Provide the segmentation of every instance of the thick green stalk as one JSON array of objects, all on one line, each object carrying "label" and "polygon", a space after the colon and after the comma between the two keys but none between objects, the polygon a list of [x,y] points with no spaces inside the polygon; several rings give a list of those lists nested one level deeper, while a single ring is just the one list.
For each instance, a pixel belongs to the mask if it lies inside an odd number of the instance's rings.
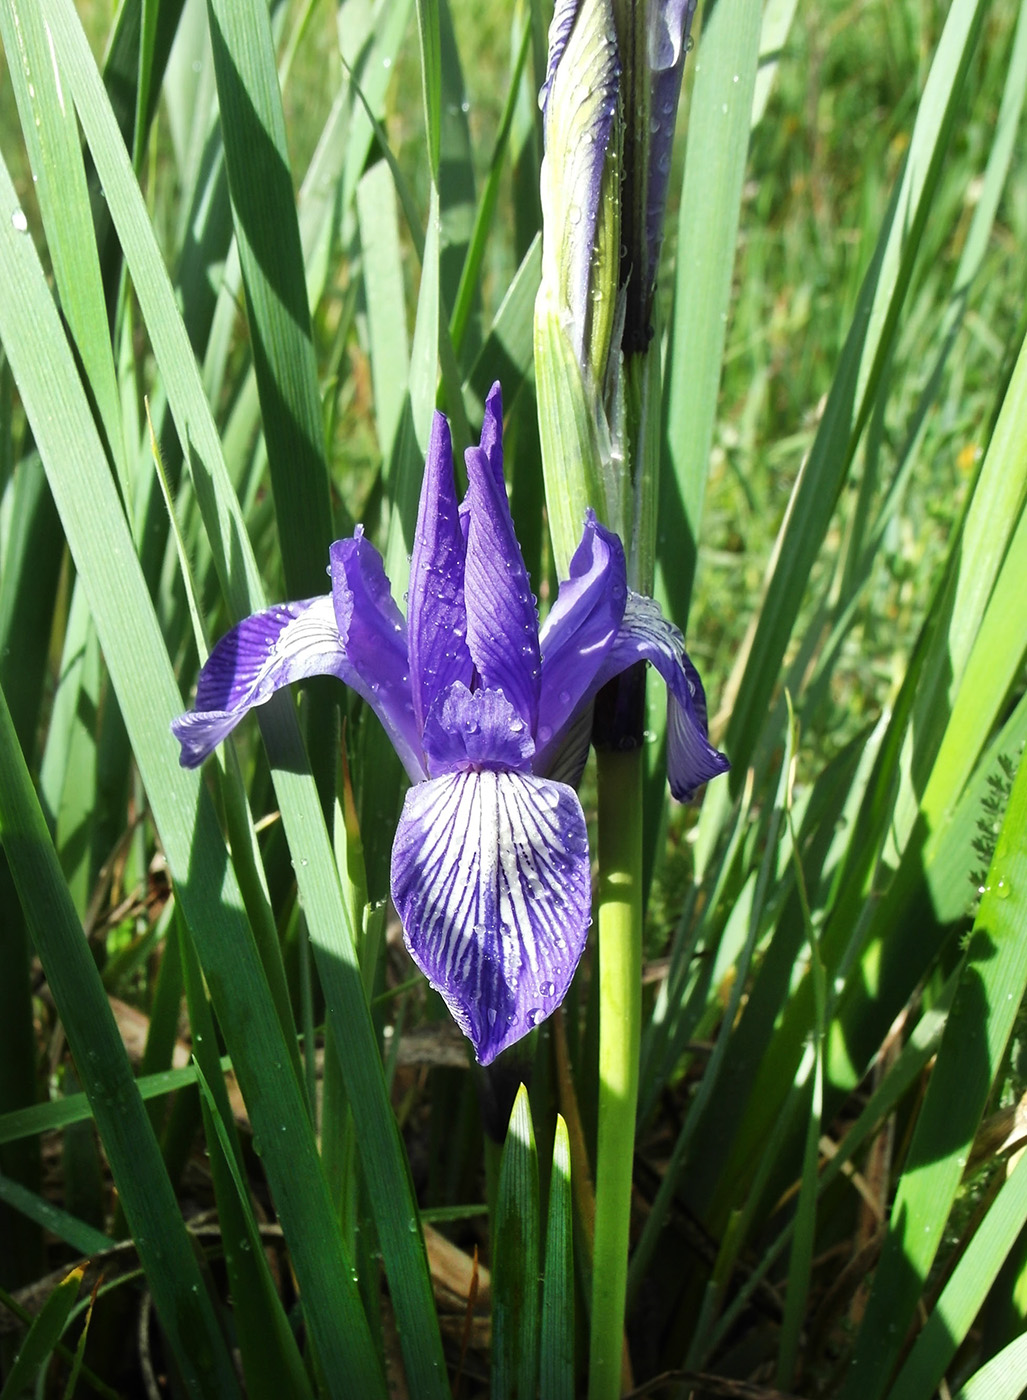
[{"label": "thick green stalk", "polygon": [[600,876],[598,894],[600,1035],[598,1128],[589,1400],[611,1400],[620,1394],[633,1155],[637,1099],[641,1012],[642,846],[642,748],[626,750],[601,749],[598,753],[598,847]]}]

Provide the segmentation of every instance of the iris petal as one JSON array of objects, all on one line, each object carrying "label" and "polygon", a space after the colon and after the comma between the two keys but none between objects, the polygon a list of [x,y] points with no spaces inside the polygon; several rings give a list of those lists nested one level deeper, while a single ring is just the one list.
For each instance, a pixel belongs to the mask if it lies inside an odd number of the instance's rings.
[{"label": "iris petal", "polygon": [[586,942],[590,905],[590,875],[586,828],[579,800],[572,789],[524,772],[456,772],[415,786],[408,792],[393,848],[392,891],[411,956],[442,996],[484,1065],[550,1015],[565,995]]},{"label": "iris petal", "polygon": [[624,552],[618,537],[597,522],[594,512],[589,510],[582,540],[572,559],[568,578],[560,583],[557,599],[541,631],[542,679],[537,736],[536,772],[547,773],[553,753],[561,746],[567,725],[579,710],[584,697],[595,693],[593,682],[617,636],[625,608],[627,594]]},{"label": "iris petal", "polygon": [[410,777],[416,782],[426,776],[411,693],[406,625],[390,591],[380,554],[364,537],[359,525],[353,538],[334,542],[329,550],[335,616],[348,668],[340,676],[367,702],[379,717]]},{"label": "iris petal", "polygon": [[414,715],[421,730],[434,701],[454,682],[471,683],[472,665],[466,642],[466,614],[464,602],[464,569],[465,541],[456,495],[449,425],[443,414],[435,413],[425,468],[411,563],[408,610],[409,653]]},{"label": "iris petal", "polygon": [[599,678],[601,685],[642,659],[652,662],[668,687],[668,776],[673,795],[680,801],[689,801],[698,787],[729,768],[728,758],[709,744],[707,736],[707,715],[705,695],[698,673],[685,652],[683,638],[679,630],[664,617],[654,599],[630,592],[617,639],[609,653]]},{"label": "iris petal", "polygon": [[537,615],[527,572],[515,534],[503,477],[501,394],[497,383],[490,392],[486,404],[480,446],[466,452],[468,475],[468,525],[465,580],[468,648],[483,686],[502,690],[533,732],[539,711],[540,657]]},{"label": "iris petal", "polygon": [[196,767],[224,740],[251,708],[267,702],[278,688],[318,674],[331,674],[347,679],[346,656],[336,623],[331,595],[277,606],[245,619],[218,642],[200,673],[194,710],[173,720],[171,729],[181,745],[181,766]]}]

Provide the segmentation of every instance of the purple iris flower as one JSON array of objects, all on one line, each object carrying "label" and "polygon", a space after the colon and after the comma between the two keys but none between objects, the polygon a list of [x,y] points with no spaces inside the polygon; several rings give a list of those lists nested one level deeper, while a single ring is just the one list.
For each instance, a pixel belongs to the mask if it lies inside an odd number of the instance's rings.
[{"label": "purple iris flower", "polygon": [[580,543],[542,632],[507,501],[502,468],[500,389],[496,384],[487,399],[480,445],[467,450],[468,492],[458,505],[448,422],[436,413],[427,458],[412,559],[406,622],[392,597],[381,558],[358,526],[353,538],[335,542],[330,551],[331,594],[271,608],[242,622],[218,643],[199,676],[195,708],[172,723],[184,767],[198,766],[252,707],[266,702],[277,688],[315,674],[331,673],[356,690],[380,717],[412,781],[396,833],[391,866],[392,893],[411,956],[442,996],[484,1065],[550,1015],[565,995],[586,942],[592,900],[586,821],[575,790],[549,776],[600,686],[642,658],[652,661],[669,686],[669,777],[674,795],[683,800],[728,764],[708,742],[704,691],[677,632],[653,601],[628,591],[621,542],[589,513]]}]

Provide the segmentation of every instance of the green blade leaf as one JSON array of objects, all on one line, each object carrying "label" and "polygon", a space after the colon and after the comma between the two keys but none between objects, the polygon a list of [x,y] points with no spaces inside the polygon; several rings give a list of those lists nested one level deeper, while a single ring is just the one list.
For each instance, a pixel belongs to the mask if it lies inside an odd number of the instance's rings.
[{"label": "green blade leaf", "polygon": [[901,180],[896,187],[875,254],[865,277],[852,323],[812,449],[805,465],[761,608],[724,744],[732,759],[737,783],[755,748],[816,555],[824,537],[885,366],[892,351],[900,314],[910,288],[920,241],[939,182],[966,75],[985,12],[984,0],[956,0],[949,10],[918,111]]},{"label": "green blade leaf", "polygon": [[666,396],[657,535],[657,596],[669,617],[685,628],[695,567],[720,380],[759,51],[761,8],[757,0],[725,0],[704,10],[705,22],[695,54],[695,80],[690,101],[684,182],[681,197],[673,308],[670,314],[665,382],[671,391]]},{"label": "green blade leaf", "polygon": [[537,1156],[528,1093],[522,1084],[517,1094],[502,1155],[494,1232],[492,1393],[496,1400],[529,1400],[537,1394],[539,1358],[539,1193]]},{"label": "green blade leaf", "polygon": [[332,526],[322,420],[297,213],[289,165],[285,125],[267,5],[263,0],[209,0],[208,10],[227,168],[259,395],[287,587],[292,597],[306,597],[323,590]]},{"label": "green blade leaf", "polygon": [[889,1400],[917,1400],[936,1391],[948,1367],[978,1314],[1008,1252],[1015,1244],[1027,1221],[1027,1162],[1022,1156],[987,1213],[941,1294],[889,1394]]},{"label": "green blade leaf", "polygon": [[[184,1376],[201,1394],[213,1397],[239,1395],[231,1360],[198,1268],[144,1105],[136,1090],[127,1057],[105,993],[60,869],[15,735],[6,702],[0,690],[0,834],[39,955],[104,1142],[106,1153],[171,1349]],[[6,171],[0,168],[0,206],[10,208],[13,192],[6,184]],[[0,307],[0,332],[11,345],[3,311]]]},{"label": "green blade leaf", "polygon": [[[379,1394],[384,1383],[345,1255],[303,1099],[288,1063],[289,1057],[210,800],[197,775],[178,768],[169,724],[182,705],[161,634],[81,387],[34,250],[10,219],[17,200],[5,168],[0,169],[0,254],[14,273],[0,295],[0,337],[6,345],[77,568],[91,602],[97,630],[185,916],[195,939],[264,1157],[265,1166],[304,1294],[313,1331],[329,1378],[360,1375],[369,1395]],[[74,46],[86,44],[73,11],[57,0],[48,13],[60,60],[67,56],[62,43],[70,39],[71,62],[61,67],[66,80],[98,81],[91,55]],[[117,134],[105,149],[136,201],[140,197]],[[110,205],[122,216],[118,173],[105,182]],[[184,357],[195,379],[195,363],[187,349]]]},{"label": "green blade leaf", "polygon": [[38,1374],[46,1365],[62,1334],[76,1300],[84,1269],[76,1268],[53,1289],[31,1326],[12,1365],[0,1395],[0,1400],[17,1400],[30,1389]]},{"label": "green blade leaf", "polygon": [[574,1400],[574,1334],[575,1292],[570,1147],[567,1126],[562,1116],[558,1115],[555,1132],[545,1252],[541,1322],[539,1388],[544,1400]]},{"label": "green blade leaf", "polygon": [[1019,1400],[1023,1393],[1024,1376],[1027,1371],[1027,1333],[1017,1338],[990,1360],[965,1383],[953,1396],[953,1400]]},{"label": "green blade leaf", "polygon": [[0,10],[0,34],[11,65],[11,73],[63,312],[74,338],[118,473],[125,502],[131,500],[118,390],[107,322],[103,287],[79,134],[72,105],[65,101],[42,16],[36,3],[15,0]]},{"label": "green blade leaf", "polygon": [[1021,762],[998,838],[962,975],[892,1209],[891,1222],[844,1390],[845,1400],[875,1400],[884,1390],[939,1244],[980,1117],[1001,1062],[1016,1012],[1027,988],[1027,764]]}]

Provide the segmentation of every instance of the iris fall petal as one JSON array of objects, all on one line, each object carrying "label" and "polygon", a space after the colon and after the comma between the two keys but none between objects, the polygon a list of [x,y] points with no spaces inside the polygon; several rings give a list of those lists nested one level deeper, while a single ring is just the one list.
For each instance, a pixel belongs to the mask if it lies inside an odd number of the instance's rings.
[{"label": "iris fall petal", "polygon": [[549,1016],[565,995],[586,941],[590,907],[590,878],[587,833],[580,803],[572,788],[527,773],[503,771],[455,772],[410,788],[398,828],[392,856],[392,891],[411,956],[442,996],[484,1065]]}]

